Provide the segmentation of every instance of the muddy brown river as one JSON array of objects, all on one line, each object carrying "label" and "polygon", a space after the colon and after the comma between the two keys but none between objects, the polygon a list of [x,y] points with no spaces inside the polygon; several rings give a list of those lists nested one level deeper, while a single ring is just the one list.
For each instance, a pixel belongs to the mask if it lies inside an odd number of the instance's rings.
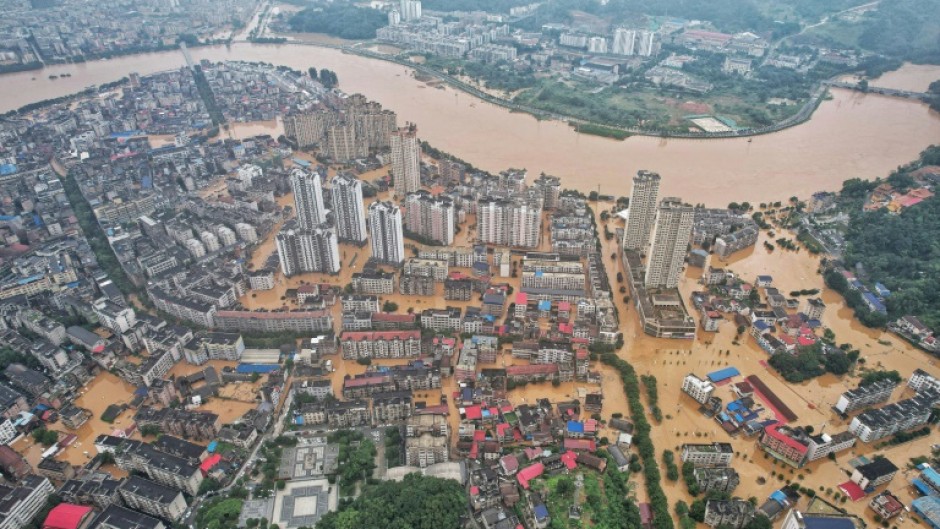
[{"label": "muddy brown river", "polygon": [[[876,178],[915,158],[926,146],[940,141],[940,115],[913,101],[836,89],[807,123],[776,133],[752,138],[698,140],[634,137],[621,141],[580,134],[561,122],[546,122],[487,103],[451,88],[432,88],[414,78],[411,69],[392,63],[346,54],[334,49],[297,45],[264,45],[242,43],[191,50],[194,59],[264,61],[304,69],[312,66],[336,70],[343,91],[364,94],[398,113],[400,123],[417,122],[420,138],[485,170],[498,171],[510,167],[525,168],[535,175],[542,171],[562,177],[565,185],[587,192],[595,190],[616,195],[628,195],[630,176],[643,167],[663,174],[662,194],[679,195],[689,202],[720,206],[732,201],[762,202],[839,188],[845,178]],[[180,52],[163,52],[74,65],[60,65],[36,71],[0,76],[0,112],[29,103],[74,92],[90,85],[113,81],[132,72],[144,74],[183,66],[185,60]],[[931,79],[940,79],[940,66],[907,66],[884,77],[888,86],[924,89]],[[48,75],[68,73],[72,76],[50,81]],[[276,130],[269,125],[258,130]]]}]

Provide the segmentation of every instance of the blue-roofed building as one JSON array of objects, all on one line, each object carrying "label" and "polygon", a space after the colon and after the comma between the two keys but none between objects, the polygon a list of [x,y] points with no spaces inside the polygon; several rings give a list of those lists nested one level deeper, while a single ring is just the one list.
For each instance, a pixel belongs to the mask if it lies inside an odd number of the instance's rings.
[{"label": "blue-roofed building", "polygon": [[584,434],[584,424],[579,421],[568,421],[566,427],[566,431],[568,436],[573,437],[582,437]]},{"label": "blue-roofed building", "polygon": [[933,529],[940,529],[940,497],[936,496],[929,496],[915,499],[911,504],[911,508],[927,525]]},{"label": "blue-roofed building", "polygon": [[876,282],[874,286],[876,292],[878,296],[882,298],[886,298],[890,296],[891,292],[889,289],[879,282]]},{"label": "blue-roofed building", "polygon": [[788,500],[787,495],[780,490],[777,490],[771,494],[770,498],[784,505]]},{"label": "blue-roofed building", "polygon": [[551,302],[547,300],[543,300],[538,302],[538,310],[541,311],[550,311],[551,307]]},{"label": "blue-roofed building", "polygon": [[735,376],[739,376],[740,374],[739,370],[734,367],[728,367],[709,373],[707,376],[708,379],[713,382],[720,382],[731,378]]},{"label": "blue-roofed building", "polygon": [[921,495],[928,496],[935,493],[922,479],[916,478],[911,481],[912,485]]},{"label": "blue-roofed building", "polygon": [[215,441],[210,442],[207,447],[207,451],[210,453],[214,453],[218,445],[218,441],[213,440]]},{"label": "blue-roofed building", "polygon": [[887,310],[885,306],[878,298],[874,293],[868,292],[863,292],[862,296],[864,301],[866,305],[871,311],[886,314]]},{"label": "blue-roofed building", "polygon": [[769,275],[758,275],[755,284],[758,287],[767,287],[773,285],[773,277]]},{"label": "blue-roofed building", "polygon": [[13,174],[17,172],[17,166],[14,164],[0,164],[0,176],[5,176]]},{"label": "blue-roofed building", "polygon": [[940,473],[931,467],[928,466],[922,470],[920,478],[926,485],[932,489],[933,491],[925,494],[940,496]]},{"label": "blue-roofed building", "polygon": [[545,505],[540,503],[533,507],[533,513],[536,523],[537,527],[546,527],[550,520],[549,515],[549,511]]},{"label": "blue-roofed building", "polygon": [[277,364],[239,364],[236,369],[236,373],[247,374],[253,373],[266,374],[277,370],[281,367]]}]

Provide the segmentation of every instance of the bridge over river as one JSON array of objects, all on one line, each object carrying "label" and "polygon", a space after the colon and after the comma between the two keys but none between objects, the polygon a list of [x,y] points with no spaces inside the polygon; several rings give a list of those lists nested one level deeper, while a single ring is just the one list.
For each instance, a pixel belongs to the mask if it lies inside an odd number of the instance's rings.
[{"label": "bridge over river", "polygon": [[888,96],[906,98],[926,102],[930,102],[931,94],[924,92],[920,92],[872,86],[864,86],[854,82],[834,81],[829,81],[824,83],[826,86],[854,90],[866,93],[870,93]]}]

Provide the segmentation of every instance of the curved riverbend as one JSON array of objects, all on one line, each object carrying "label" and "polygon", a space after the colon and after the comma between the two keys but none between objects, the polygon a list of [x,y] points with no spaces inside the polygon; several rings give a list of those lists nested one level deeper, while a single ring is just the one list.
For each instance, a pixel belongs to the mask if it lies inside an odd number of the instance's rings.
[{"label": "curved riverbend", "polygon": [[[300,69],[325,67],[337,72],[341,88],[348,93],[360,92],[398,113],[400,122],[416,122],[422,139],[485,170],[498,171],[510,167],[526,168],[535,175],[542,171],[562,177],[565,185],[582,190],[622,195],[628,194],[630,176],[643,167],[663,173],[663,193],[682,196],[689,202],[720,206],[732,201],[758,202],[780,200],[814,191],[838,189],[845,179],[856,177],[869,179],[885,175],[898,166],[914,159],[926,146],[940,141],[940,116],[925,105],[905,100],[834,89],[831,100],[823,101],[808,122],[776,133],[747,138],[697,140],[638,136],[619,141],[577,133],[566,122],[541,121],[525,113],[516,113],[450,88],[436,89],[414,79],[411,68],[323,47],[241,44],[191,49],[193,59],[263,61]],[[144,74],[184,66],[184,58],[180,52],[165,52],[73,65],[58,65],[39,71],[4,75],[0,84],[0,111],[78,91],[90,85],[110,82],[135,71]],[[72,76],[48,81],[48,75],[68,72]],[[904,72],[894,73],[895,81]]]}]

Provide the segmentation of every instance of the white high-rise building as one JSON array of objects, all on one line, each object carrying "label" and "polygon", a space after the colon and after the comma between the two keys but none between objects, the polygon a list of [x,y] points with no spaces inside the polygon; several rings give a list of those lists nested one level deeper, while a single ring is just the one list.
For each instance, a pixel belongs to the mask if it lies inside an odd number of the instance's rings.
[{"label": "white high-rise building", "polygon": [[240,182],[243,187],[246,188],[250,187],[255,179],[259,179],[263,177],[263,171],[259,166],[252,164],[241,165],[237,170],[237,175]]},{"label": "white high-rise building", "polygon": [[401,15],[400,11],[396,8],[392,8],[388,14],[388,26],[396,26],[400,24],[401,20]]},{"label": "white high-rise building", "polygon": [[341,266],[341,262],[336,234],[334,230],[325,226],[308,229],[300,228],[292,225],[281,230],[276,237],[276,245],[281,268],[285,276],[289,277],[300,273],[313,272],[338,273]]},{"label": "white high-rise building", "polygon": [[216,233],[220,241],[223,246],[229,246],[235,244],[237,240],[235,232],[226,226],[222,225],[218,225],[216,228]]},{"label": "white high-rise building", "polygon": [[413,123],[405,127],[392,132],[390,139],[390,153],[392,161],[392,172],[394,187],[401,193],[405,194],[417,191],[421,187],[420,163],[421,153],[419,141],[417,137],[417,128]]},{"label": "white high-rise building", "polygon": [[334,220],[338,238],[343,241],[361,244],[368,239],[363,201],[362,182],[350,174],[341,172],[332,179],[331,198]]},{"label": "white high-rise building", "polygon": [[197,239],[191,238],[186,241],[185,245],[187,249],[194,259],[199,259],[206,255],[206,250],[204,245]]},{"label": "white high-rise building", "polygon": [[400,16],[402,21],[412,21],[420,19],[422,16],[422,5],[420,0],[400,0]]},{"label": "white high-rise building", "polygon": [[635,49],[636,31],[621,27],[615,29],[613,38],[612,53],[618,55],[631,56],[635,54]]},{"label": "white high-rise building", "polygon": [[478,202],[477,213],[477,222],[478,240],[483,243],[509,246],[533,248],[539,246],[541,231],[541,218],[542,208],[539,201],[532,201],[490,198],[483,198]]},{"label": "white high-rise building", "polygon": [[400,265],[405,258],[402,217],[400,209],[391,202],[376,201],[369,206],[369,220],[371,235],[371,243],[372,257],[378,261],[391,264]]},{"label": "white high-rise building", "polygon": [[360,138],[356,132],[356,126],[352,123],[338,123],[329,127],[327,134],[327,147],[326,152],[335,162],[345,162],[366,157],[368,154],[368,145],[364,138]]},{"label": "white high-rise building", "polygon": [[588,51],[591,53],[606,54],[608,51],[608,46],[607,39],[603,37],[590,37],[588,44]]},{"label": "white high-rise building", "polygon": [[628,214],[622,245],[625,250],[631,250],[639,252],[645,252],[647,248],[656,213],[656,207],[659,191],[660,177],[657,173],[641,170],[633,179],[633,187],[630,199]]},{"label": "white high-rise building", "polygon": [[637,32],[636,55],[647,57],[652,55],[654,47],[654,41],[655,33],[647,30],[642,30]]},{"label": "white high-rise building", "polygon": [[245,223],[237,223],[235,226],[235,230],[239,238],[244,241],[248,243],[252,243],[257,242],[258,238],[257,233],[255,229],[252,225]]},{"label": "white high-rise building", "polygon": [[423,189],[406,196],[403,204],[405,208],[405,227],[412,233],[435,241],[448,246],[453,243],[455,228],[455,208],[453,202],[450,198],[442,196],[434,196]]},{"label": "white high-rise building", "polygon": [[203,243],[205,247],[207,252],[211,253],[219,250],[220,246],[219,241],[215,234],[209,231],[204,231],[200,233],[200,238]]},{"label": "white high-rise building", "polygon": [[300,228],[308,229],[317,227],[326,222],[326,212],[323,199],[322,187],[319,175],[309,173],[299,168],[294,168],[290,174],[290,181],[294,194],[295,212]]},{"label": "white high-rise building", "polygon": [[650,251],[646,267],[646,273],[644,283],[647,288],[673,288],[677,286],[691,236],[692,227],[694,220],[694,209],[690,206],[682,204],[680,199],[670,197],[663,200],[657,212]]}]

